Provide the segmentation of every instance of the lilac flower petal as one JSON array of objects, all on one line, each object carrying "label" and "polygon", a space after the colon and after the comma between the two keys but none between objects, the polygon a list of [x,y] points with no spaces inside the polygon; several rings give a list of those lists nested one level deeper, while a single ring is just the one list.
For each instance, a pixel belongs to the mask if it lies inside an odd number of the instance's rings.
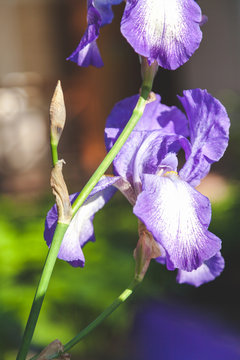
[{"label": "lilac flower petal", "polygon": [[124,0],[95,0],[94,3],[95,8],[97,9],[101,17],[101,27],[112,22],[113,18],[112,4],[113,5],[117,5],[123,1]]},{"label": "lilac flower petal", "polygon": [[213,162],[218,161],[223,155],[228,144],[230,122],[225,109],[222,104],[205,90],[196,89],[184,91],[184,96],[179,98],[183,105],[188,116],[190,128],[190,141],[192,145],[192,151],[180,173],[181,177],[192,185],[197,186],[202,178],[207,175]]},{"label": "lilac flower petal", "polygon": [[189,142],[185,137],[177,135],[163,135],[161,130],[150,132],[150,134],[144,138],[144,140],[139,148],[134,161],[133,176],[134,183],[136,184],[142,181],[144,174],[155,174],[161,170],[166,171],[177,171],[178,161],[176,154],[182,146],[187,156],[190,152],[191,148]]},{"label": "lilac flower petal", "polygon": [[103,66],[103,62],[97,45],[95,40],[92,42],[83,47],[82,44],[82,39],[81,41],[77,48],[67,60],[70,60],[76,63],[80,66],[84,67],[88,67],[90,65],[94,66],[98,68]]},{"label": "lilac flower petal", "polygon": [[[117,190],[112,186],[119,178],[117,177],[103,176],[94,188],[84,203],[80,208],[72,220],[65,234],[59,251],[58,258],[69,262],[73,266],[79,266],[83,267],[85,262],[84,256],[81,248],[89,241],[93,241],[95,240],[93,224],[92,223],[95,213],[102,208],[105,204],[114,194]],[[48,246],[50,246],[57,223],[57,212],[56,205],[54,205],[47,214],[45,225],[44,237]],[[77,193],[70,196],[71,203],[75,200],[79,193]]]},{"label": "lilac flower petal", "polygon": [[171,171],[176,171],[178,163],[177,158],[175,151],[180,149],[182,144],[188,149],[187,152],[190,152],[189,144],[188,140],[184,137],[179,136],[175,135],[163,135],[161,130],[154,130],[149,135],[147,134],[141,144],[138,150],[134,160],[133,173],[133,180],[135,187],[142,182],[142,177],[146,174],[156,174],[160,169]]},{"label": "lilac flower petal", "polygon": [[196,286],[197,287],[205,283],[213,280],[218,276],[219,276],[224,268],[224,260],[219,251],[217,254],[208,260],[203,263],[199,268],[190,272],[188,272],[183,270],[179,270],[178,272],[177,281],[180,283],[185,283]]},{"label": "lilac flower petal", "polygon": [[85,67],[91,65],[98,67],[104,66],[96,43],[96,39],[98,38],[101,24],[102,20],[99,12],[94,5],[93,0],[88,0],[88,10],[87,19],[88,25],[86,30],[79,44],[75,50],[67,59],[77,63],[79,66],[83,66]]},{"label": "lilac flower petal", "polygon": [[103,66],[103,62],[98,48],[96,42],[99,35],[100,27],[105,25],[111,23],[113,18],[112,5],[118,4],[123,0],[88,0],[88,4],[87,21],[88,25],[86,30],[80,42],[77,47],[74,51],[67,59],[72,61],[76,63],[80,66],[86,67],[90,65],[97,67]]},{"label": "lilac flower petal", "polygon": [[196,269],[204,262],[216,254],[221,249],[221,242],[219,238],[207,230],[210,222],[211,214],[210,203],[208,199],[197,191],[175,174],[170,173],[168,176],[144,175],[143,180],[143,192],[138,196],[136,204],[133,210],[134,214],[143,222],[154,237],[166,250],[166,263],[168,268],[172,270],[173,267],[188,271]]},{"label": "lilac flower petal", "polygon": [[145,0],[127,0],[126,5],[121,24],[121,32],[137,53],[148,58],[149,64],[156,60],[160,66],[173,70],[184,64],[193,54],[200,44],[202,37],[200,26],[202,19],[201,9],[194,0],[153,0],[149,1]]},{"label": "lilac flower petal", "polygon": [[[185,136],[189,134],[187,120],[184,114],[175,107],[169,107],[160,103],[160,96],[156,94],[156,100],[146,105],[143,115],[125,144],[117,156],[114,161],[114,169],[116,173],[128,179],[132,172],[132,162],[140,145],[147,134],[155,130],[162,130],[162,133],[167,134],[177,134]],[[109,151],[121,133],[131,116],[139,97],[137,94],[121,101],[115,105],[107,120],[105,131],[105,140],[107,151]]]}]

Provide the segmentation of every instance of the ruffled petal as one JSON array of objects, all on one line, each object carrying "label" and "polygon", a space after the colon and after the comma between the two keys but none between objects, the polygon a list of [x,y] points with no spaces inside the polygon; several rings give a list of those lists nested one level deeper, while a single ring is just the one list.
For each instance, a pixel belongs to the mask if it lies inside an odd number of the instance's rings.
[{"label": "ruffled petal", "polygon": [[[175,107],[171,107],[161,104],[159,95],[155,95],[156,100],[151,102],[146,105],[143,115],[121,150],[114,160],[114,167],[115,173],[120,175],[128,179],[131,177],[133,169],[132,167],[134,158],[144,138],[151,132],[155,130],[160,130],[164,134],[177,134],[185,136],[189,134],[187,120],[184,114]],[[105,131],[105,140],[107,151],[109,151],[121,133],[130,118],[140,95],[135,95],[121,101],[115,105],[107,120]]]},{"label": "ruffled petal", "polygon": [[177,268],[188,271],[196,269],[204,262],[214,256],[221,249],[221,242],[219,238],[207,230],[211,219],[211,209],[209,200],[193,188],[174,173],[170,173],[166,176],[148,175],[144,175],[143,180],[143,192],[138,196],[136,204],[133,210],[134,214],[145,224],[147,228],[153,235],[156,241],[160,243],[166,251],[166,264],[169,269]]},{"label": "ruffled petal", "polygon": [[224,260],[219,251],[217,254],[208,260],[203,263],[199,268],[190,272],[188,272],[183,270],[179,270],[178,272],[177,281],[180,283],[186,283],[198,287],[203,284],[213,280],[218,276],[220,275],[224,268]]},{"label": "ruffled petal", "polygon": [[137,53],[148,58],[149,64],[156,60],[160,66],[173,70],[184,64],[193,54],[200,44],[202,37],[202,33],[200,29],[200,24],[202,20],[201,10],[197,3],[193,0],[127,0],[126,5],[121,24],[121,32]]},{"label": "ruffled petal", "polygon": [[[71,222],[65,234],[59,251],[58,258],[69,262],[73,267],[83,267],[85,262],[84,256],[81,248],[89,241],[93,241],[95,240],[93,224],[92,222],[96,212],[101,209],[114,194],[116,190],[112,185],[120,178],[114,177],[103,176],[101,179],[92,191],[84,203],[77,212]],[[45,225],[44,237],[48,246],[50,246],[57,223],[57,212],[56,205],[54,205],[47,214]],[[77,193],[69,196],[72,204],[79,193]]]},{"label": "ruffled petal", "polygon": [[189,120],[190,134],[190,140],[192,147],[191,153],[180,173],[181,177],[192,185],[197,186],[202,178],[207,175],[213,162],[218,161],[223,155],[228,144],[230,120],[224,107],[220,102],[209,94],[206,90],[196,89],[184,91],[184,96],[179,98],[183,105],[187,114]]}]

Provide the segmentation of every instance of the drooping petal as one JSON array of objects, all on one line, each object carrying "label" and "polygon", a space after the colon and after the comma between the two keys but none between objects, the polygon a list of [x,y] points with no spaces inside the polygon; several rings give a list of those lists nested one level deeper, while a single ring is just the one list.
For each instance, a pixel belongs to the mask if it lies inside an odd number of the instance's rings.
[{"label": "drooping petal", "polygon": [[95,7],[98,11],[101,17],[101,27],[112,22],[113,18],[113,16],[112,5],[116,5],[120,4],[123,0],[94,0],[94,5]]},{"label": "drooping petal", "polygon": [[[146,105],[143,115],[114,161],[114,168],[116,173],[128,179],[132,171],[132,162],[140,145],[147,134],[155,130],[161,130],[163,134],[180,134],[178,135],[188,136],[188,124],[185,115],[175,107],[169,107],[160,103],[160,95],[156,95],[156,100],[151,102]],[[109,151],[121,133],[130,118],[140,95],[135,95],[121,101],[115,105],[107,120],[105,131],[105,140],[107,151]]]},{"label": "drooping petal", "polygon": [[211,219],[211,209],[209,200],[175,174],[171,173],[166,176],[148,175],[144,175],[143,180],[143,192],[138,196],[136,204],[133,210],[134,214],[145,224],[147,228],[153,235],[155,239],[163,246],[166,251],[166,264],[169,269],[177,268],[188,271],[196,269],[204,262],[214,256],[221,249],[221,242],[219,238],[207,230]]},{"label": "drooping petal", "polygon": [[203,263],[199,268],[190,272],[185,271],[183,270],[179,270],[178,272],[177,281],[180,283],[185,283],[196,286],[197,287],[205,283],[213,280],[218,276],[220,275],[224,268],[224,260],[219,251],[217,254],[208,260]]},{"label": "drooping petal", "polygon": [[191,155],[187,159],[186,163],[179,173],[181,177],[192,185],[197,186],[202,178],[207,175],[213,162],[218,161],[223,155],[228,144],[230,120],[224,107],[220,102],[209,94],[206,90],[196,89],[184,91],[184,96],[179,98],[183,105],[187,114],[189,120],[190,134],[190,140],[192,147]]},{"label": "drooping petal", "polygon": [[[114,194],[116,190],[112,185],[120,178],[114,177],[103,176],[101,179],[92,191],[84,203],[77,212],[71,222],[65,234],[59,251],[58,258],[69,262],[72,266],[76,267],[80,266],[83,267],[85,262],[84,256],[81,248],[89,241],[93,241],[95,240],[93,224],[92,222],[96,212],[102,208],[105,204]],[[45,225],[44,237],[48,246],[50,246],[57,223],[57,212],[56,205],[54,205],[47,214]],[[71,203],[73,203],[79,193],[77,193],[70,196]]]},{"label": "drooping petal", "polygon": [[200,26],[202,19],[201,9],[194,0],[127,0],[126,5],[121,24],[121,32],[137,53],[148,58],[148,60],[151,64],[155,59],[161,67],[173,70],[184,64],[193,54],[200,44],[202,37]]},{"label": "drooping petal", "polygon": [[98,38],[101,24],[102,20],[99,11],[95,8],[93,0],[88,0],[88,6],[87,21],[88,25],[86,30],[80,42],[77,47],[74,51],[67,59],[77,63],[80,66],[86,67],[90,65],[98,67],[104,66],[96,43],[96,39]]},{"label": "drooping petal", "polygon": [[100,28],[105,25],[111,23],[113,18],[112,5],[118,4],[123,0],[88,0],[87,24],[87,28],[80,42],[77,47],[74,51],[67,59],[72,61],[76,63],[80,66],[86,67],[90,65],[97,67],[103,66],[103,62],[97,45],[96,41],[99,35]]}]

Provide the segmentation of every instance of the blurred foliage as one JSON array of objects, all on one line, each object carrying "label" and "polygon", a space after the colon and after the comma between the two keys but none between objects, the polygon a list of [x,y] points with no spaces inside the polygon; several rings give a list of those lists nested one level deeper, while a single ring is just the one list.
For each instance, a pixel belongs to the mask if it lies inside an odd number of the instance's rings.
[{"label": "blurred foliage", "polygon": [[[125,289],[133,276],[134,264],[132,253],[137,241],[137,223],[131,208],[119,193],[94,217],[96,242],[87,244],[84,250],[86,264],[84,269],[74,268],[62,261],[57,261],[33,340],[33,351],[38,351],[57,337],[64,344],[91,321]],[[72,351],[73,359],[105,360],[116,359],[128,359],[128,338],[136,309],[147,299],[159,299],[169,302],[179,302],[200,307],[216,315],[219,319],[236,324],[240,321],[240,315],[238,310],[239,296],[235,290],[239,281],[237,277],[240,245],[239,238],[238,219],[240,212],[240,196],[237,183],[229,186],[228,197],[213,206],[213,219],[210,229],[223,239],[223,254],[226,260],[226,269],[218,279],[197,289],[187,285],[178,285],[175,281],[176,273],[169,272],[159,264],[152,262],[150,269],[143,283],[134,295],[96,330]],[[52,198],[21,200],[3,195],[0,199],[1,204],[0,223],[0,280],[1,284],[0,301],[0,347],[3,360],[13,360],[28,316],[34,293],[47,252],[47,248],[43,240],[44,217],[52,202]]]}]

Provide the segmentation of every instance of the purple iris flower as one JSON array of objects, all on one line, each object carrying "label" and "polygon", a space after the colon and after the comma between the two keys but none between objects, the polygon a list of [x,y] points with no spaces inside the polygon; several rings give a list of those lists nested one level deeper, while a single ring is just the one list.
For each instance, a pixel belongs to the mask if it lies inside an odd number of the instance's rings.
[{"label": "purple iris flower", "polygon": [[[150,64],[156,60],[160,66],[173,70],[184,64],[193,54],[199,46],[202,38],[202,33],[199,26],[204,23],[206,18],[202,16],[201,9],[195,0],[126,0],[126,4],[121,23],[121,31],[123,35],[138,54],[147,58]],[[68,59],[73,61],[82,66],[93,65],[99,67],[103,65],[102,60],[96,42],[99,35],[100,27],[111,22],[113,17],[111,6],[119,3],[123,0],[88,0],[88,13],[87,18],[88,24],[87,29],[76,50],[72,53]]]},{"label": "purple iris flower", "polygon": [[[60,252],[61,257],[68,261],[82,260],[77,266],[83,265],[81,246],[93,238],[93,231],[92,222],[93,216],[104,204],[110,198],[112,189],[117,188],[121,191],[132,205],[134,213],[152,235],[159,247],[161,254],[157,261],[165,265],[170,270],[178,269],[177,281],[181,283],[185,282],[197,286],[213,279],[220,274],[224,267],[224,261],[220,253],[221,241],[217,236],[208,231],[211,218],[211,208],[209,200],[194,188],[209,171],[211,164],[221,158],[228,144],[229,119],[225,109],[219,101],[211,96],[206,90],[195,89],[184,91],[183,96],[179,98],[186,112],[187,116],[175,107],[171,107],[161,104],[159,95],[155,96],[146,106],[144,114],[113,162],[115,177],[107,176],[103,177],[92,192],[82,208],[78,212],[69,227],[67,236],[65,235]],[[106,146],[109,151],[120,134],[130,117],[138,99],[138,94],[116,104],[108,118],[105,133]],[[49,245],[52,237],[50,234],[53,222],[57,220],[51,209],[46,220],[45,237]],[[177,154],[182,149],[185,154],[185,163],[179,171]],[[75,251],[78,245],[79,249],[78,255]]]}]

